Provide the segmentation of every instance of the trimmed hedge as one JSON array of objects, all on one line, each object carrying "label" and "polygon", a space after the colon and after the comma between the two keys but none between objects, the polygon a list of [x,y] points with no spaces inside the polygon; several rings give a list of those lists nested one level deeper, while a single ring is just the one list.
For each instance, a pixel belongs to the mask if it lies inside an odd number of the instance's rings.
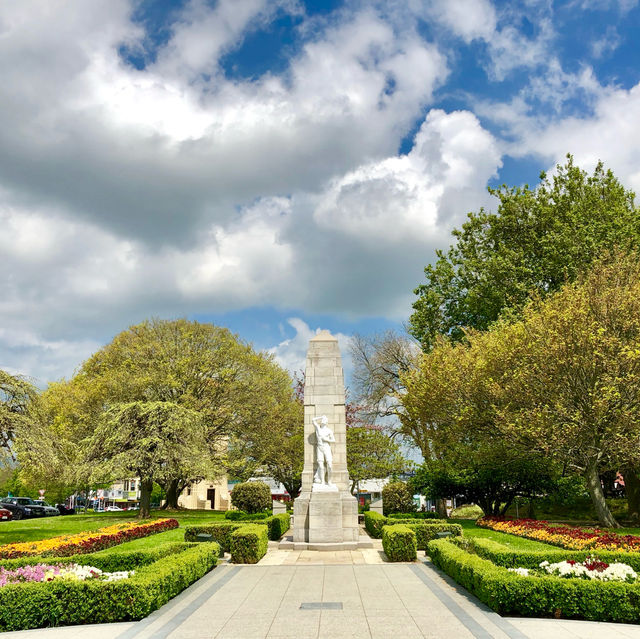
[{"label": "trimmed hedge", "polygon": [[382,535],[382,528],[387,524],[387,517],[384,516],[374,511],[366,511],[364,515],[365,528],[371,537],[376,538],[380,538]]},{"label": "trimmed hedge", "polygon": [[458,524],[418,523],[409,523],[405,524],[401,524],[414,531],[416,535],[417,543],[417,549],[427,551],[429,542],[437,538],[437,534],[443,532],[449,532],[456,537],[462,537],[463,533],[462,527]]},{"label": "trimmed hedge", "polygon": [[409,518],[397,518],[393,519],[389,518],[387,521],[387,525],[403,524],[420,525],[436,525],[440,524],[451,525],[446,521],[448,520],[440,519],[418,520]]},{"label": "trimmed hedge", "polygon": [[394,519],[432,519],[441,520],[440,515],[436,512],[426,511],[428,512],[418,511],[419,512],[399,513],[393,513],[389,515],[389,518]]},{"label": "trimmed hedge", "polygon": [[391,526],[384,526],[382,530],[382,543],[384,551],[389,560],[395,562],[409,562],[414,561],[417,557],[417,548],[416,533],[410,527],[403,525],[395,525]]},{"label": "trimmed hedge", "polygon": [[197,535],[203,533],[212,535],[212,540],[220,545],[221,553],[230,552],[231,534],[241,527],[248,525],[258,525],[268,527],[268,520],[261,520],[248,523],[246,522],[218,521],[208,524],[185,527],[184,542],[193,542],[197,541]]},{"label": "trimmed hedge", "polygon": [[268,535],[270,540],[277,541],[289,530],[291,517],[289,513],[281,513],[267,518],[266,521],[268,529]]},{"label": "trimmed hedge", "polygon": [[519,575],[478,556],[470,553],[447,539],[430,541],[428,550],[433,563],[495,611],[503,615],[518,615],[530,617],[545,617],[585,619],[595,621],[637,623],[640,616],[640,584],[627,584],[620,582],[601,582],[593,580],[570,579],[553,576],[527,577]]},{"label": "trimmed hedge", "polygon": [[546,560],[552,563],[568,560],[573,560],[581,562],[593,555],[608,563],[624,563],[632,567],[636,572],[640,573],[640,553],[634,553],[607,551],[595,551],[591,550],[577,551],[563,550],[551,547],[548,551],[536,551],[516,549],[490,539],[469,537],[464,539],[464,545],[481,557],[489,560],[493,563],[508,568],[513,567],[538,568],[540,563]]},{"label": "trimmed hedge", "polygon": [[262,520],[267,519],[270,515],[268,512],[248,513],[242,510],[230,510],[225,512],[225,519],[233,521],[251,521]]},{"label": "trimmed hedge", "polygon": [[[141,563],[135,564],[130,553],[115,553],[101,557],[85,555],[82,560],[104,569],[135,569],[135,574],[130,578],[112,582],[55,580],[51,582],[10,584],[0,588],[0,631],[20,630],[51,626],[117,622],[143,619],[208,572],[217,564],[218,546],[214,544],[171,544],[172,552],[154,562],[143,566],[145,560],[154,557],[167,549],[155,549],[148,551],[137,551]],[[46,558],[48,563],[69,562],[71,558]]]},{"label": "trimmed hedge", "polygon": [[255,564],[266,554],[268,546],[268,529],[264,526],[253,524],[246,524],[231,532],[230,549],[232,561],[236,563]]}]

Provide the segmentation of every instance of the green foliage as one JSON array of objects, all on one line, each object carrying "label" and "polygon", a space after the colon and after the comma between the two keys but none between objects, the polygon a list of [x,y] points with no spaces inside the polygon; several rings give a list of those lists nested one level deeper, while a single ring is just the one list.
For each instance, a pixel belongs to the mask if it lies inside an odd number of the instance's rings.
[{"label": "green foliage", "polygon": [[279,540],[289,529],[291,517],[289,513],[280,513],[267,518],[266,521],[268,528],[269,539],[275,541]]},{"label": "green foliage", "polygon": [[364,515],[365,528],[372,538],[380,538],[382,535],[382,528],[387,524],[387,517],[384,516],[374,511],[366,511]]},{"label": "green foliage", "polygon": [[392,513],[388,516],[390,520],[396,519],[419,520],[441,520],[437,512],[423,511],[416,511],[418,512],[404,513]]},{"label": "green foliage", "polygon": [[391,526],[384,526],[382,530],[382,543],[384,552],[389,560],[395,562],[409,562],[414,561],[417,557],[417,549],[416,532],[409,527],[404,525],[395,525]]},{"label": "green foliage", "polygon": [[[0,630],[5,631],[53,626],[104,623],[143,619],[208,572],[217,564],[218,547],[214,544],[184,545],[181,551],[168,554],[151,563],[141,563],[133,576],[128,579],[112,582],[56,580],[52,582],[9,585],[0,589]],[[116,559],[109,559],[103,566],[135,566],[129,559],[121,559],[121,563]]]},{"label": "green foliage", "polygon": [[447,252],[439,251],[436,263],[425,268],[426,282],[414,290],[418,298],[413,304],[414,312],[410,319],[410,331],[428,351],[440,334],[456,340],[462,339],[467,328],[485,330],[502,315],[517,315],[525,305],[532,291],[544,296],[557,290],[568,281],[572,281],[587,269],[602,252],[616,247],[637,247],[640,236],[640,218],[634,205],[634,194],[623,187],[616,178],[599,163],[591,177],[574,165],[572,156],[568,156],[567,164],[558,167],[552,179],[541,173],[541,182],[535,189],[503,187],[489,191],[500,200],[496,214],[483,210],[469,214],[467,222],[453,232],[456,242]]},{"label": "green foliage", "polygon": [[268,527],[254,524],[245,524],[232,532],[230,542],[230,550],[232,561],[236,563],[256,564],[266,553],[268,548]]},{"label": "green foliage", "polygon": [[[193,542],[197,541],[197,535],[202,533],[212,535],[212,540],[218,544],[223,552],[229,552],[231,548],[231,533],[248,524],[241,522],[237,522],[225,521],[185,527],[184,538],[184,542]],[[265,526],[265,530],[267,530],[267,521],[262,521],[250,522],[253,524]]]},{"label": "green foliage", "polygon": [[483,512],[481,508],[474,504],[466,504],[453,509],[450,515],[452,519],[466,519],[475,520],[482,516]]},{"label": "green foliage", "polygon": [[353,426],[346,429],[347,464],[350,478],[354,487],[361,481],[372,479],[383,479],[390,476],[399,474],[407,469],[409,462],[403,457],[399,445],[395,442],[383,431],[369,426]]},{"label": "green foliage", "polygon": [[233,488],[231,495],[231,500],[233,505],[240,510],[243,510],[250,514],[257,513],[271,509],[272,505],[272,500],[271,491],[268,485],[261,481],[251,481],[237,484]]},{"label": "green foliage", "polygon": [[538,568],[541,562],[546,561],[553,563],[571,560],[581,562],[594,554],[601,560],[607,563],[624,563],[632,567],[636,572],[640,572],[640,553],[619,552],[599,550],[595,552],[593,550],[575,551],[559,549],[551,547],[547,550],[531,550],[524,548],[516,548],[503,544],[491,539],[475,537],[465,537],[461,547],[497,565],[509,568],[521,567],[528,568]]},{"label": "green foliage", "polygon": [[232,521],[250,521],[266,519],[270,516],[267,512],[259,512],[250,514],[242,510],[230,510],[225,512],[224,519]]},{"label": "green foliage", "polygon": [[383,506],[383,510],[386,516],[393,513],[409,513],[415,511],[415,504],[413,500],[413,496],[406,483],[398,481],[391,482],[384,486],[382,492]]},{"label": "green foliage", "polygon": [[12,448],[17,436],[29,431],[33,424],[34,418],[34,405],[37,401],[37,393],[35,387],[22,376],[13,376],[0,369],[0,461],[5,461],[13,456]]},{"label": "green foliage", "polygon": [[459,524],[439,523],[413,523],[406,521],[401,524],[414,531],[416,537],[418,550],[427,550],[428,543],[433,540],[438,538],[438,533],[443,533],[447,532],[454,536],[462,536],[463,533],[462,528]]},{"label": "green foliage", "polygon": [[436,540],[429,543],[428,551],[433,563],[495,611],[502,615],[513,616],[568,618],[618,622],[635,623],[640,615],[640,584],[629,584],[618,582],[601,582],[593,580],[565,579],[554,576],[530,577],[520,576],[477,555],[471,554],[449,540]]}]

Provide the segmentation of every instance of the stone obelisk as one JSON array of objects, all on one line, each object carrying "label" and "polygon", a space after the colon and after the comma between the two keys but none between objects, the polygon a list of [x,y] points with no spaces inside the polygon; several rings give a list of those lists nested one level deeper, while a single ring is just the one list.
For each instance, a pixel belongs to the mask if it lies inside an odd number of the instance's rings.
[{"label": "stone obelisk", "polygon": [[306,362],[304,396],[304,464],[301,493],[294,503],[293,548],[298,549],[354,549],[358,547],[359,534],[357,500],[351,495],[346,453],[346,426],[344,377],[338,340],[327,331],[321,331],[310,341]]}]

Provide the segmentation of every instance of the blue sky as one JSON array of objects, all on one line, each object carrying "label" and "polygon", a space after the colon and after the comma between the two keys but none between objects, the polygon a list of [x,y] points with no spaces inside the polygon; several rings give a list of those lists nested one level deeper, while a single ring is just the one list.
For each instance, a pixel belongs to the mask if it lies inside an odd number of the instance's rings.
[{"label": "blue sky", "polygon": [[34,377],[40,384],[70,374],[92,352],[119,331],[147,317],[187,317],[226,325],[294,370],[301,367],[308,339],[321,327],[338,334],[345,349],[350,335],[403,327],[411,311],[412,293],[437,248],[447,248],[452,228],[461,224],[469,210],[494,206],[486,186],[532,184],[570,151],[588,171],[601,158],[629,188],[640,190],[640,49],[637,45],[640,9],[636,0],[572,0],[568,2],[464,0],[307,1],[299,0],[23,0],[0,5],[0,149],[0,367]]}]

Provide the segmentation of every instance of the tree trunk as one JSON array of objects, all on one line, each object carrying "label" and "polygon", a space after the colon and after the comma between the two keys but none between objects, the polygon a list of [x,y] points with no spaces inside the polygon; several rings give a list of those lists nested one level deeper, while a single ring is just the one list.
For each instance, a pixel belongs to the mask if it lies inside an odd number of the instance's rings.
[{"label": "tree trunk", "polygon": [[440,517],[440,518],[447,519],[448,517],[446,506],[446,500],[444,499],[436,499],[436,510]]},{"label": "tree trunk", "polygon": [[175,479],[171,479],[165,486],[165,504],[161,507],[164,509],[169,508],[174,509],[178,509],[178,500],[180,492],[179,487],[179,480]]},{"label": "tree trunk", "polygon": [[151,494],[153,486],[153,480],[141,480],[140,485],[140,504],[139,519],[145,519],[150,517],[150,512]]},{"label": "tree trunk", "polygon": [[592,462],[586,468],[584,472],[588,490],[595,508],[598,519],[601,524],[606,527],[613,527],[618,528],[620,526],[611,513],[605,499],[598,470],[597,462]]},{"label": "tree trunk", "polygon": [[640,480],[638,477],[638,469],[632,467],[628,467],[623,472],[625,487],[625,491],[627,500],[628,516],[632,521],[637,522],[640,518]]}]

